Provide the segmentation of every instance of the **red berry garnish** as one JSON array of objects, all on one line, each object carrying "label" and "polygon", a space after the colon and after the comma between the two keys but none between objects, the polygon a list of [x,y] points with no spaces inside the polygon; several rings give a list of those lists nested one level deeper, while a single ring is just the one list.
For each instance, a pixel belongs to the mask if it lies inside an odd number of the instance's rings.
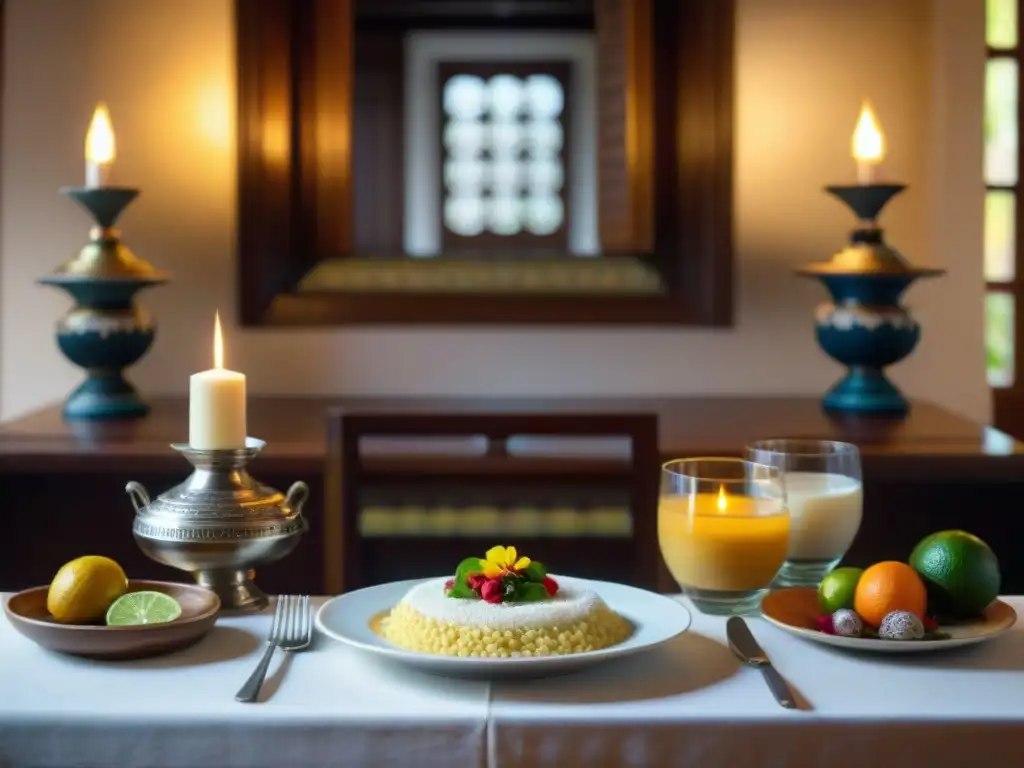
[{"label": "red berry garnish", "polygon": [[559,587],[556,581],[549,576],[545,576],[542,583],[545,588],[550,596],[554,596],[558,592]]},{"label": "red berry garnish", "polygon": [[831,635],[835,634],[834,628],[831,615],[817,617],[816,624],[818,631]]},{"label": "red berry garnish", "polygon": [[925,616],[922,622],[926,632],[936,632],[939,628],[939,624],[935,620],[930,617]]},{"label": "red berry garnish", "polygon": [[444,591],[447,592],[451,590],[453,588],[455,579],[450,579],[445,582],[444,589]]},{"label": "red berry garnish", "polygon": [[482,599],[487,602],[496,604],[503,602],[503,591],[502,580],[498,578],[485,580],[480,590]]},{"label": "red berry garnish", "polygon": [[480,590],[487,580],[482,573],[472,573],[467,578],[467,583],[470,588],[474,590]]}]

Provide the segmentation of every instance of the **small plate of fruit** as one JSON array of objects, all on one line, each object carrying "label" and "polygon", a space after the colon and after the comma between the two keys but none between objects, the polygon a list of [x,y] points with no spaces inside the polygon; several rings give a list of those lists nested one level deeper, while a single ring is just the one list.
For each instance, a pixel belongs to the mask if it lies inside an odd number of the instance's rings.
[{"label": "small plate of fruit", "polygon": [[812,641],[849,649],[884,652],[921,652],[974,644],[988,640],[1013,626],[1017,617],[1013,607],[998,599],[1001,582],[999,562],[989,546],[979,538],[962,530],[935,532],[921,541],[912,551],[907,561],[883,561],[865,568],[843,567],[830,572],[817,588],[799,587],[774,590],[762,601],[761,612],[766,621],[786,631]]},{"label": "small plate of fruit", "polygon": [[59,569],[49,585],[31,588],[10,596],[3,607],[8,619],[17,631],[40,646],[56,652],[97,659],[130,659],[154,656],[184,648],[205,636],[217,621],[221,600],[212,592],[196,585],[144,580],[130,580],[117,562],[107,557],[90,555],[69,561]]}]

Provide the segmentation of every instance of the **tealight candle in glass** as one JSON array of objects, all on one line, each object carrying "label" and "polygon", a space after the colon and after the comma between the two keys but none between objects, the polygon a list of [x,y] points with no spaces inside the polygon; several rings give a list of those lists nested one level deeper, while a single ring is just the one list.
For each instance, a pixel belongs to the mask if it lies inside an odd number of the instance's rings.
[{"label": "tealight candle in glass", "polygon": [[802,439],[769,439],[755,442],[747,447],[747,459],[776,467],[783,471],[790,514],[791,537],[788,557],[776,580],[776,587],[802,586],[817,587],[821,580],[838,565],[852,544],[861,524],[862,516],[862,486],[860,454],[857,446],[844,442]]},{"label": "tealight candle in glass", "polygon": [[732,458],[697,458],[671,461],[663,466],[658,515],[658,533],[661,552],[670,571],[682,590],[702,612],[719,615],[735,615],[755,612],[787,556],[790,531],[789,515],[781,472],[778,468]]}]

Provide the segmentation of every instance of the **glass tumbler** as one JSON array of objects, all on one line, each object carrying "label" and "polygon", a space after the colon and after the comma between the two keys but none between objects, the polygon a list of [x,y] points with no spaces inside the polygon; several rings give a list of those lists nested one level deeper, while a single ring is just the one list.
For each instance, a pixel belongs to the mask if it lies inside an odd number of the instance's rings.
[{"label": "glass tumbler", "polygon": [[707,614],[726,615],[754,613],[786,558],[789,544],[790,526],[781,471],[775,467],[732,458],[696,458],[671,461],[663,465],[658,514],[658,534],[661,553],[676,582],[699,610]]},{"label": "glass tumbler", "polygon": [[787,559],[776,579],[775,585],[781,587],[800,586],[817,587],[821,580],[838,565],[852,544],[861,524],[863,502],[860,452],[855,445],[838,441],[798,439],[768,439],[754,442],[747,447],[746,455],[749,460],[773,466],[783,471],[790,517],[790,544]]}]

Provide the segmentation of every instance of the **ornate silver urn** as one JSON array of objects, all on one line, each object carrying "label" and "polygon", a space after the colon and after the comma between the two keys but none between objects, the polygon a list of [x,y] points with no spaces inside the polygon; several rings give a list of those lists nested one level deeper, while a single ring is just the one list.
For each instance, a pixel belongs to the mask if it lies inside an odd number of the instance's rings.
[{"label": "ornate silver urn", "polygon": [[254,438],[247,438],[245,448],[234,450],[197,450],[185,444],[171,445],[193,465],[195,471],[184,481],[153,500],[139,482],[129,482],[125,488],[136,510],[132,533],[143,552],[157,562],[191,573],[199,584],[215,592],[220,598],[224,611],[259,611],[268,604],[268,597],[253,583],[251,569],[281,559],[292,551],[308,526],[300,511],[308,495],[308,486],[302,481],[293,483],[286,494],[259,483],[247,471],[247,464],[260,453],[266,443]]}]

